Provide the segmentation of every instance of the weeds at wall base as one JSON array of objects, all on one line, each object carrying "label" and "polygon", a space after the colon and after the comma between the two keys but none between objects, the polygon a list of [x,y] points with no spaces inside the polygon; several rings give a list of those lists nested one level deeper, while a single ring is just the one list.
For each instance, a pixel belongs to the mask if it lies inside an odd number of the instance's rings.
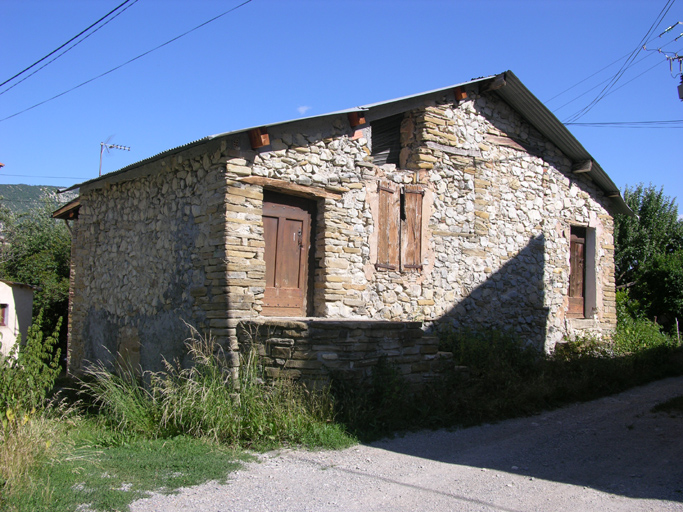
[{"label": "weeds at wall base", "polygon": [[[343,384],[333,385],[337,406],[337,418],[349,431],[364,441],[374,440],[401,431],[435,428],[464,427],[537,413],[578,401],[588,401],[662,378],[683,374],[683,349],[671,338],[643,319],[627,324],[616,332],[611,340],[602,340],[586,337],[570,340],[560,346],[551,357],[526,346],[516,338],[498,333],[478,334],[468,332],[458,337],[442,340],[441,349],[450,348],[454,355],[453,366],[443,372],[440,379],[411,394],[406,392],[408,386],[397,370],[384,361],[377,367],[374,376],[355,389]],[[468,372],[462,372],[461,367],[466,365]]]}]

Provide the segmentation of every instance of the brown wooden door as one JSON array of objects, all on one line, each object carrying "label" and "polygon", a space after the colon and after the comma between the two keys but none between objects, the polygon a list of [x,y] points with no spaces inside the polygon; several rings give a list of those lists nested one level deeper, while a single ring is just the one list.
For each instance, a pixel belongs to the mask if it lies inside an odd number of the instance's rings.
[{"label": "brown wooden door", "polygon": [[311,215],[302,200],[301,206],[297,206],[297,198],[288,198],[285,204],[276,200],[267,200],[264,196],[263,211],[263,219],[265,246],[266,284],[262,314],[266,316],[306,316],[306,300],[308,276],[308,257],[310,242]]},{"label": "brown wooden door", "polygon": [[570,265],[569,288],[569,302],[568,317],[573,318],[584,318],[585,272],[585,228],[576,227],[572,227],[570,241]]}]

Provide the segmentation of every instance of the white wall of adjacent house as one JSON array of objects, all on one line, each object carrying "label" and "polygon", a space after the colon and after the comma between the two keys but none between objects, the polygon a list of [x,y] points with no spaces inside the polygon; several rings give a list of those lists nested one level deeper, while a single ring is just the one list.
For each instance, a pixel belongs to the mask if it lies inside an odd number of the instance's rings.
[{"label": "white wall of adjacent house", "polygon": [[3,356],[7,356],[19,337],[23,340],[26,340],[27,331],[32,319],[33,289],[24,285],[4,282],[0,281],[0,343],[2,344],[0,350]]}]

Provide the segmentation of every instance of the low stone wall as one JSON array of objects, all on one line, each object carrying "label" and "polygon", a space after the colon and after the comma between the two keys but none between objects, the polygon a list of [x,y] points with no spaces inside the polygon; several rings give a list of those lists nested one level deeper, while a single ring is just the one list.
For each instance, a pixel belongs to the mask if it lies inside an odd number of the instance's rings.
[{"label": "low stone wall", "polygon": [[371,374],[373,368],[382,356],[396,366],[408,383],[418,384],[429,381],[436,375],[442,365],[438,351],[438,338],[423,334],[421,322],[397,322],[366,320],[348,320],[259,318],[244,320],[239,323],[237,330],[240,348],[243,352],[256,345],[267,376],[272,378],[286,376],[312,384],[329,382],[331,376],[354,382],[360,382]]}]

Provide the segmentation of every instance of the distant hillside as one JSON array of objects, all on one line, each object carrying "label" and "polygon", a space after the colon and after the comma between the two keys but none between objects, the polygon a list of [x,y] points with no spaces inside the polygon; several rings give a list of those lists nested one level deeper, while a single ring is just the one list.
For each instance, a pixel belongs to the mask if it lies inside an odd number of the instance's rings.
[{"label": "distant hillside", "polygon": [[52,186],[28,185],[12,185],[0,184],[0,205],[7,207],[13,214],[20,214],[30,210],[41,205],[42,198],[49,197],[62,204],[66,203],[77,197],[78,193],[73,191],[61,194],[56,193],[59,188]]}]

